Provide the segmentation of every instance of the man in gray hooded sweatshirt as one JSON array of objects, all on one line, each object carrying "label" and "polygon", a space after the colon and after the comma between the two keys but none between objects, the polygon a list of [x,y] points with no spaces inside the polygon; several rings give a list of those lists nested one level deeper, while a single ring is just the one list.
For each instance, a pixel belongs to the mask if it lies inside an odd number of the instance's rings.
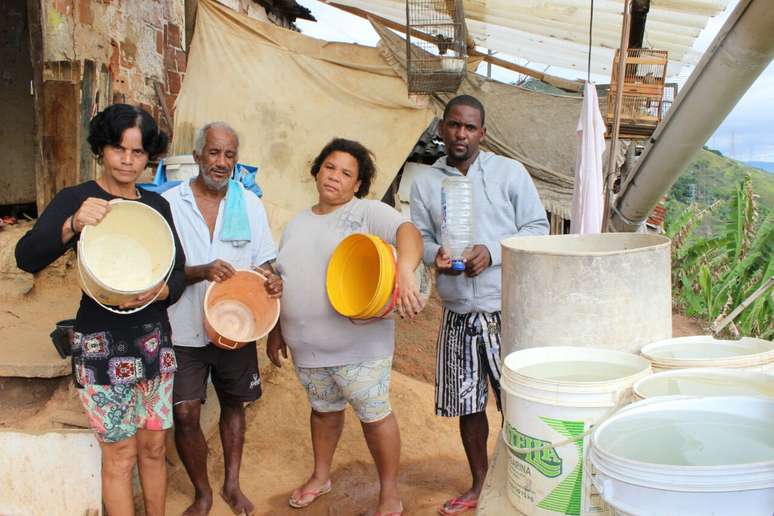
[{"label": "man in gray hooded sweatshirt", "polygon": [[[500,383],[501,239],[515,235],[546,235],[549,230],[546,214],[530,176],[522,163],[478,149],[486,134],[484,107],[475,97],[463,95],[453,98],[447,105],[438,128],[448,154],[434,162],[433,172],[418,176],[411,191],[411,215],[424,240],[424,262],[437,268],[437,288],[444,307],[437,349],[435,408],[437,416],[460,417],[460,432],[472,475],[472,486],[470,490],[446,502],[438,511],[443,515],[455,514],[475,508],[488,469],[487,442],[489,428],[486,413],[488,376],[500,410]],[[465,273],[453,271],[449,257],[441,246],[441,185],[445,177],[466,175],[472,181],[475,236],[479,242],[465,253]]]}]

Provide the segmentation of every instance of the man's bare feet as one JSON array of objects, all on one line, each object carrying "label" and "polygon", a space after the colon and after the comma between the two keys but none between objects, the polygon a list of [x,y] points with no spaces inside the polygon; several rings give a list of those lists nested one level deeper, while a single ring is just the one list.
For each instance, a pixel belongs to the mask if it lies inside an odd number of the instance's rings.
[{"label": "man's bare feet", "polygon": [[213,503],[211,490],[209,493],[196,493],[194,502],[182,513],[182,516],[206,516],[209,512]]},{"label": "man's bare feet", "polygon": [[234,514],[239,515],[253,516],[255,512],[255,507],[251,501],[244,495],[239,486],[229,487],[224,486],[220,493],[220,494],[223,499],[229,506]]}]

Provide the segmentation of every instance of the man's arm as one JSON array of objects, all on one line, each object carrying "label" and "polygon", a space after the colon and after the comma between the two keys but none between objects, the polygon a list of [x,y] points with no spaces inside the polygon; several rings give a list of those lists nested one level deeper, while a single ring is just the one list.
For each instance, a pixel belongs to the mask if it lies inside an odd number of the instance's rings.
[{"label": "man's arm", "polygon": [[440,243],[436,241],[435,232],[435,223],[432,219],[430,212],[418,188],[416,181],[412,186],[410,199],[411,217],[412,221],[420,233],[424,245],[422,258],[424,263],[429,266],[434,265],[440,249]]},{"label": "man's arm", "polygon": [[[550,232],[546,213],[533,182],[525,168],[521,166],[521,173],[513,175],[517,177],[510,193],[510,200],[514,213],[514,218],[518,236],[537,235],[546,235]],[[491,257],[491,265],[495,266],[502,264],[501,247],[499,241],[489,241],[484,243],[488,250]]]}]

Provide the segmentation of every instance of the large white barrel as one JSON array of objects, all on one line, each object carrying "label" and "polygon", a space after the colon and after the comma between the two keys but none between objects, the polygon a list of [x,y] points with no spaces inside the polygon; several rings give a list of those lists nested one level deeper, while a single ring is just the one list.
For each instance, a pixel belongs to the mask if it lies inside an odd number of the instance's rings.
[{"label": "large white barrel", "polygon": [[502,357],[521,349],[546,346],[585,346],[618,350],[637,353],[643,345],[671,337],[670,239],[659,235],[628,233],[607,233],[594,235],[567,235],[512,237],[502,241]]}]

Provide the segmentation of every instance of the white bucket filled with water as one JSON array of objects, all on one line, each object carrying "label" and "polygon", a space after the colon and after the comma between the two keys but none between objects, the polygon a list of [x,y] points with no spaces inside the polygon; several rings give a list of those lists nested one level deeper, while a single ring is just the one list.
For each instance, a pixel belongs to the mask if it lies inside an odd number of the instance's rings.
[{"label": "white bucket filled with water", "polygon": [[765,371],[774,371],[774,342],[762,339],[746,337],[739,340],[724,340],[716,339],[711,336],[693,336],[665,340],[652,343],[643,347],[641,352],[644,357],[651,361],[654,372],[669,370],[699,367],[708,368],[729,368]]},{"label": "white bucket filled with water", "polygon": [[701,397],[716,396],[756,396],[774,398],[774,376],[766,373],[741,369],[712,369],[695,368],[661,372],[642,379],[635,383],[633,387],[633,395],[639,400],[663,396],[697,396]]},{"label": "white bucket filled with water", "polygon": [[78,242],[77,254],[80,284],[85,293],[106,309],[118,313],[133,313],[148,305],[129,310],[121,311],[111,308],[133,300],[139,295],[157,288],[157,295],[168,278],[174,265],[176,249],[172,230],[162,215],[151,207],[141,202],[117,199],[110,202],[110,211],[98,225],[85,225]]},{"label": "white bucket filled with water", "polygon": [[597,515],[604,510],[601,500],[592,492],[590,484],[584,481],[584,450],[587,445],[589,429],[630,401],[632,384],[650,374],[650,364],[642,357],[620,351],[575,347],[543,347],[512,352],[504,360],[502,381],[505,424],[502,436],[509,448],[507,493],[510,501],[518,511],[526,515]]},{"label": "white bucket filled with water", "polygon": [[774,508],[774,400],[749,397],[709,397],[705,398],[646,400],[633,404],[600,425],[593,433],[589,453],[589,460],[595,471],[593,483],[617,516],[770,516]]}]

